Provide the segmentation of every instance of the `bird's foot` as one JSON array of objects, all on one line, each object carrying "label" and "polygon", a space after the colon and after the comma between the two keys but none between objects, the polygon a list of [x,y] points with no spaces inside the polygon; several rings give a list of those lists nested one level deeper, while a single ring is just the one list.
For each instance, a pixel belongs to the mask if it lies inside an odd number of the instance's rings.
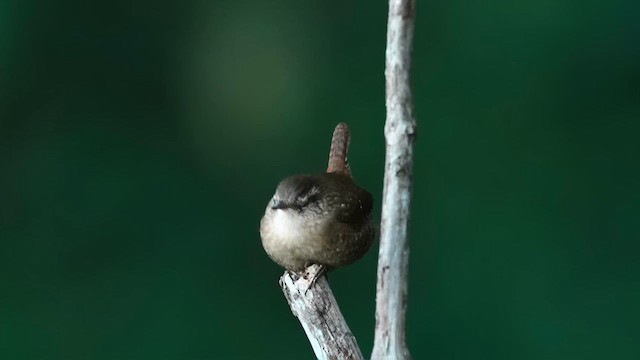
[{"label": "bird's foot", "polygon": [[288,269],[286,269],[286,272],[289,276],[294,282],[297,282],[300,278],[306,276],[303,273]]},{"label": "bird's foot", "polygon": [[325,265],[316,264],[312,264],[312,265],[306,268],[304,273],[304,277],[309,281],[309,285],[305,291],[305,295],[316,283],[318,279],[324,275],[328,269]]}]

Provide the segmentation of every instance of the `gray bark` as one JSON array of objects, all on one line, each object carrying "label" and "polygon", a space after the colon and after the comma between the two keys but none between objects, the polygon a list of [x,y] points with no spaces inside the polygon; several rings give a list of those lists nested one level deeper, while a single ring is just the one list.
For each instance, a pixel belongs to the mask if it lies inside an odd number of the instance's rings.
[{"label": "gray bark", "polygon": [[410,83],[411,57],[415,10],[415,0],[390,0],[389,5],[385,70],[386,84],[386,104],[387,114],[385,128],[386,153],[380,241],[377,280],[376,309],[376,324],[372,359],[411,359],[405,340],[405,325],[407,301],[408,263],[409,246],[407,233],[409,217],[412,179],[413,157],[413,148],[416,132],[416,123],[413,113],[413,104]]},{"label": "gray bark", "polygon": [[364,359],[356,341],[339,309],[325,276],[321,275],[311,287],[311,281],[319,269],[319,265],[312,265],[306,269],[305,274],[299,277],[289,272],[285,272],[280,279],[280,284],[293,313],[299,320],[310,342],[317,359]]}]

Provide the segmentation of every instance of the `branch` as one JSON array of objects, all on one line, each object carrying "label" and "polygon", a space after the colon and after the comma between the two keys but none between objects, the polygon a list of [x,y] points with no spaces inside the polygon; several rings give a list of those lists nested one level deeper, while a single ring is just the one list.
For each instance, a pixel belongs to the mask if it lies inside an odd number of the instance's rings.
[{"label": "branch", "polygon": [[372,359],[411,359],[405,340],[405,320],[407,300],[408,247],[407,230],[408,226],[413,164],[413,147],[416,131],[416,122],[413,116],[413,104],[410,83],[411,55],[415,10],[415,0],[389,0],[389,6],[385,70],[386,84],[386,104],[387,114],[385,126],[386,154],[379,256],[378,263],[376,305],[376,324]]},{"label": "branch", "polygon": [[364,359],[356,341],[339,309],[325,276],[321,275],[315,280],[315,284],[311,284],[321,270],[319,265],[312,265],[306,269],[304,275],[299,277],[289,272],[285,272],[280,279],[281,287],[293,313],[299,320],[310,342],[315,354],[318,359]]}]

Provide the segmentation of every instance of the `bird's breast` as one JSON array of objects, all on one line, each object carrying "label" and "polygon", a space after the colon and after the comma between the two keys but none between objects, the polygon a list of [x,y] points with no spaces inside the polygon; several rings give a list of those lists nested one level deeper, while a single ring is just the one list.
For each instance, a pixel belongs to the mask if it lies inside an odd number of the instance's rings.
[{"label": "bird's breast", "polygon": [[275,210],[270,223],[270,231],[272,236],[276,238],[281,242],[288,242],[299,241],[306,235],[303,227],[303,223],[300,217],[290,212],[292,211],[279,210]]}]

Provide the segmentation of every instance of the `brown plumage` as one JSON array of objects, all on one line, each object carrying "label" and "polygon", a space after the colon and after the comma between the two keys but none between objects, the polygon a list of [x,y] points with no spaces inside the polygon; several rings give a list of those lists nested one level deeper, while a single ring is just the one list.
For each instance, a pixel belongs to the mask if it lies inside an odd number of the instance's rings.
[{"label": "brown plumage", "polygon": [[351,175],[347,159],[350,138],[349,127],[344,123],[339,123],[334,130],[330,150],[327,173],[312,175],[303,175],[288,177],[280,182],[273,197],[267,207],[260,224],[260,233],[263,247],[269,256],[278,264],[290,270],[301,271],[310,264],[320,264],[329,270],[349,264],[362,257],[369,249],[375,236],[375,230],[371,218],[373,202],[371,194],[356,185]]},{"label": "brown plumage", "polygon": [[260,230],[263,246],[268,255],[278,264],[290,270],[300,271],[310,264],[324,265],[331,269],[347,265],[362,257],[370,247],[374,239],[375,231],[371,219],[373,200],[371,194],[357,186],[350,177],[340,173],[323,173],[325,174],[294,176],[283,180],[279,185],[274,196],[269,204],[261,221]]}]

